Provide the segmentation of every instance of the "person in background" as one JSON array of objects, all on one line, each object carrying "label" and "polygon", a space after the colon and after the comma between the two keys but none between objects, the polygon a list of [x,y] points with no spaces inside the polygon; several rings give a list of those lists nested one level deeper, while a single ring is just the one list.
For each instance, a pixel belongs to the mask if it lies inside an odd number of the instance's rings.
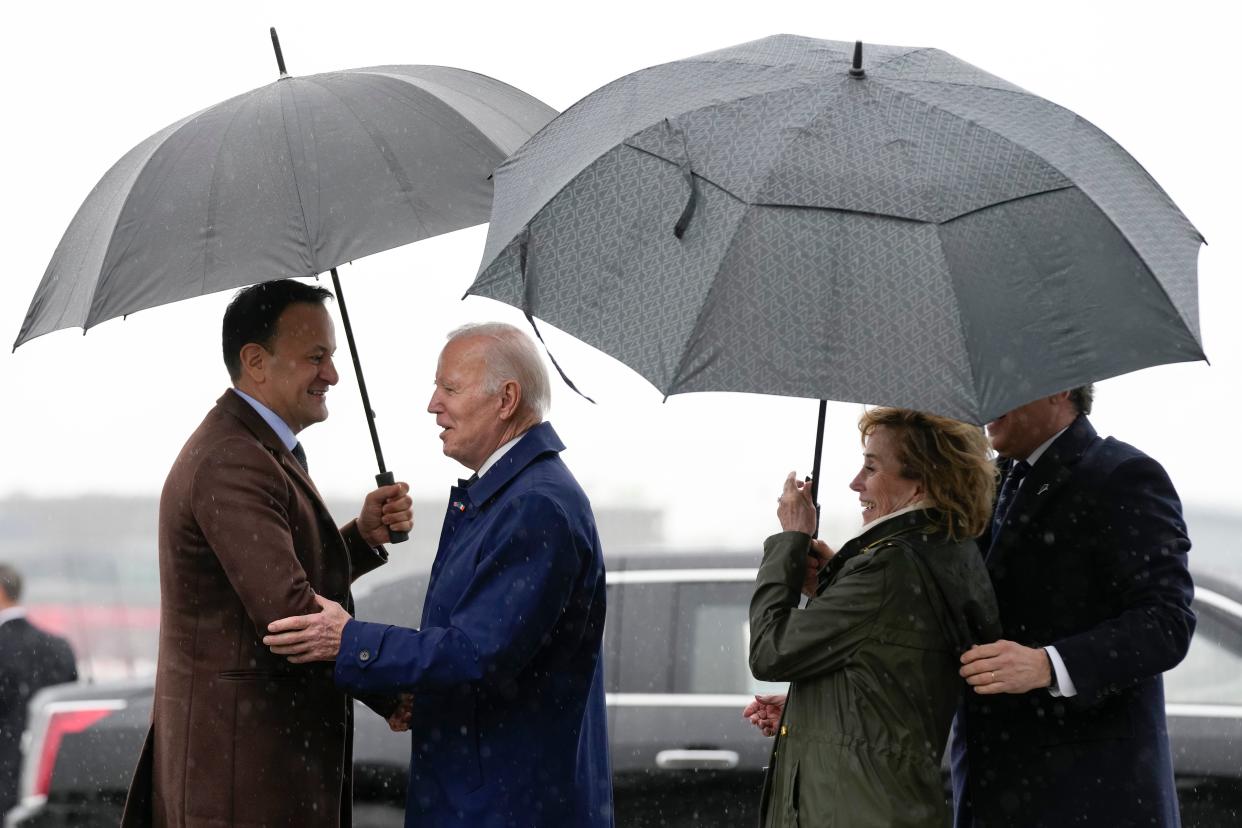
[{"label": "person in background", "polygon": [[19,572],[9,564],[0,564],[0,816],[17,804],[21,761],[21,739],[27,723],[28,702],[35,693],[45,687],[78,680],[74,655],[67,641],[30,623],[21,604],[23,580]]},{"label": "person in background", "polygon": [[1179,825],[1180,820],[1166,721],[1162,674],[1185,658],[1195,626],[1187,554],[1190,546],[1177,494],[1161,465],[1131,445],[1099,436],[1089,421],[1094,389],[1089,385],[1039,398],[998,418],[986,426],[993,447],[1001,457],[1004,479],[989,532],[981,541],[1001,612],[1002,634],[962,655],[961,674],[971,686],[956,720],[951,751],[956,824],[960,826]]},{"label": "person in background", "polygon": [[939,768],[953,716],[966,685],[958,674],[959,654],[999,632],[996,602],[974,539],[988,524],[996,475],[981,428],[910,410],[880,407],[863,413],[859,426],[864,445],[863,467],[849,487],[859,494],[864,527],[837,552],[818,547],[828,558],[817,578],[814,598],[799,609],[817,517],[809,486],[788,475],[776,512],[783,531],[767,539],[750,608],[750,668],[757,680],[791,682],[787,698],[759,698],[743,713],[760,727],[781,711],[761,800],[761,824],[770,828],[825,826],[922,826],[947,824],[950,818]]}]

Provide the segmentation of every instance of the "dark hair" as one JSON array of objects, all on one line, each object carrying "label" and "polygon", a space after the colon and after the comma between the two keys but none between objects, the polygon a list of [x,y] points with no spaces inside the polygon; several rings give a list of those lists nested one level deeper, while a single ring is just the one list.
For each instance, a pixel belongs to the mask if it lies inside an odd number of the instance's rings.
[{"label": "dark hair", "polygon": [[222,347],[224,360],[231,379],[235,382],[241,375],[241,363],[240,350],[249,343],[255,343],[270,351],[279,317],[290,305],[300,303],[322,305],[334,295],[323,287],[309,285],[289,279],[259,283],[241,290],[233,297],[225,312],[222,329]]},{"label": "dark hair", "polygon": [[8,600],[15,603],[20,599],[22,591],[22,578],[19,572],[14,568],[7,564],[0,563],[0,590],[3,590]]},{"label": "dark hair", "polygon": [[1087,384],[1073,389],[1069,393],[1069,399],[1074,405],[1078,413],[1084,415],[1089,415],[1092,409],[1094,397],[1094,384]]},{"label": "dark hair", "polygon": [[920,483],[942,515],[942,528],[954,539],[972,538],[982,534],[990,520],[997,473],[990,456],[988,441],[982,428],[931,414],[905,409],[881,407],[864,411],[858,423],[863,442],[880,426],[893,431],[902,476]]}]

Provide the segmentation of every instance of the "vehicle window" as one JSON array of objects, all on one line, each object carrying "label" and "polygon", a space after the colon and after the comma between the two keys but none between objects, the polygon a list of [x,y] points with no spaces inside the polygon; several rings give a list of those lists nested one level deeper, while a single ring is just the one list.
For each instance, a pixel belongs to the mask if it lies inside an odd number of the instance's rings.
[{"label": "vehicle window", "polygon": [[1173,703],[1219,704],[1242,704],[1242,623],[1218,609],[1196,602],[1195,608],[1199,619],[1186,659],[1164,677],[1166,701]]},{"label": "vehicle window", "polygon": [[671,691],[668,666],[671,662],[673,635],[672,625],[675,590],[673,585],[661,583],[649,584],[626,584],[622,589],[620,624],[610,628],[606,622],[606,636],[615,632],[619,659],[619,687],[622,692],[636,694],[667,693]]},{"label": "vehicle window", "polygon": [[730,583],[696,583],[679,585],[674,640],[675,651],[674,688],[678,693],[749,694],[759,692],[783,692],[787,685],[758,681],[751,675],[748,664],[749,642],[748,613],[753,584],[749,582]]}]

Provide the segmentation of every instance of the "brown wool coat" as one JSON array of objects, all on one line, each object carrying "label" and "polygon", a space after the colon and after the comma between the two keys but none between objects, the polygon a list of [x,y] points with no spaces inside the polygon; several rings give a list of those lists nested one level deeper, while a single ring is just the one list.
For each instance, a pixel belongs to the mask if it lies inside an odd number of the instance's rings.
[{"label": "brown wool coat", "polygon": [[351,580],[383,563],[384,553],[368,546],[352,522],[339,531],[310,478],[273,432],[247,402],[228,390],[186,443],[167,477],[160,502],[159,545],[161,628],[152,724],[130,792],[122,825],[203,828],[226,826],[349,826],[351,790],[352,701],[333,684],[332,663],[292,665],[260,643],[267,624],[282,617],[317,612],[316,593],[351,607]]}]

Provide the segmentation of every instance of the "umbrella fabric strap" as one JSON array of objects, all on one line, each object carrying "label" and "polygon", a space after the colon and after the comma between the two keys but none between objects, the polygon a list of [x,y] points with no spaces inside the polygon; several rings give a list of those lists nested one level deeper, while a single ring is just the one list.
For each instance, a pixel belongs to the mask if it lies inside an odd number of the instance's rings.
[{"label": "umbrella fabric strap", "polygon": [[538,330],[534,317],[527,311],[525,315],[540,343],[544,346],[545,352],[560,376],[569,388],[589,402],[595,404],[594,400],[579,390],[566,374],[550,351],[546,343]]},{"label": "umbrella fabric strap", "polygon": [[530,310],[531,300],[527,275],[527,259],[530,233],[528,227],[523,230],[521,240],[519,244],[520,254],[520,266],[524,289],[524,302],[523,312],[532,329],[561,378],[570,389],[589,402],[595,404],[594,400],[580,391],[564,371],[550,351],[537,326],[534,318]]},{"label": "umbrella fabric strap", "polygon": [[696,208],[698,199],[698,189],[691,165],[688,146],[684,130],[674,126],[671,120],[666,118],[665,123],[668,130],[677,132],[681,139],[683,154],[683,159],[679,164],[679,168],[688,187],[689,191],[687,202],[674,227],[675,238],[682,239]]}]

